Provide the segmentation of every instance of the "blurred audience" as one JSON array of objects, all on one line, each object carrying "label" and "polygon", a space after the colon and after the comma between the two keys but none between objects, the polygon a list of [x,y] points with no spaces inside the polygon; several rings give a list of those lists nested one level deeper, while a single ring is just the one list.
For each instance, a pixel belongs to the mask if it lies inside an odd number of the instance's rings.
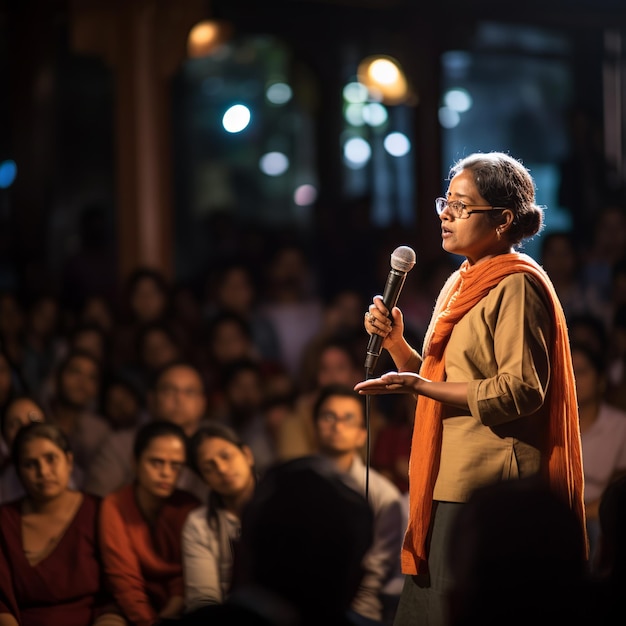
[{"label": "blurred audience", "polygon": [[124,286],[121,301],[121,310],[115,325],[112,341],[112,358],[114,367],[137,363],[138,357],[136,351],[138,334],[144,325],[156,321],[169,319],[171,311],[171,284],[162,271],[149,267],[138,267],[127,276]]},{"label": "blurred audience", "polygon": [[214,412],[209,415],[210,419],[222,422],[233,428],[240,436],[242,440],[251,450],[254,456],[257,470],[261,475],[277,459],[275,433],[271,428],[266,418],[265,409],[265,379],[263,370],[258,362],[248,359],[242,359],[227,365],[223,374],[224,403],[220,412]]},{"label": "blurred audience", "polygon": [[157,320],[146,323],[137,330],[135,352],[137,360],[119,369],[134,380],[140,387],[143,393],[147,392],[152,380],[162,367],[176,360],[182,360],[187,358],[187,348],[185,338],[176,332],[169,322],[162,320]]},{"label": "blurred audience", "polygon": [[209,328],[212,324],[212,320],[222,312],[229,312],[234,313],[241,317],[248,325],[254,345],[260,356],[265,360],[273,362],[281,362],[281,357],[278,333],[273,322],[259,309],[259,288],[256,276],[252,269],[247,263],[238,260],[225,263],[216,267],[209,275],[206,282],[205,302],[203,308],[203,315]]},{"label": "blurred audience", "polygon": [[[353,342],[342,337],[330,337],[320,347],[315,372],[315,378],[311,386],[303,389],[298,393],[294,401],[294,410],[292,415],[283,420],[278,430],[277,457],[282,460],[318,453],[318,445],[313,418],[313,408],[320,389],[329,384],[343,384],[352,387],[363,378],[363,369],[360,362],[360,356],[356,355]],[[369,427],[372,446],[380,429],[385,422],[385,418],[377,408],[375,400],[370,406]],[[362,451],[363,459],[366,455],[365,446]]]},{"label": "blurred audience", "polygon": [[605,623],[622,623],[626,615],[623,603],[623,593],[626,582],[626,476],[621,476],[609,482],[602,495],[599,510],[600,533],[598,550],[592,566],[593,578],[605,585],[604,608],[609,619],[614,621]]},{"label": "blurred audience", "polygon": [[574,315],[584,314],[603,315],[602,309],[594,310],[598,303],[589,300],[585,283],[582,275],[583,259],[577,243],[572,232],[560,230],[556,231],[550,231],[542,235],[540,243],[539,261],[549,276],[554,286],[567,319]]},{"label": "blurred audience", "polygon": [[76,466],[83,474],[87,473],[92,460],[110,431],[110,426],[100,412],[98,404],[100,397],[102,378],[101,364],[91,353],[80,350],[73,350],[59,364],[55,372],[54,386],[51,397],[44,398],[43,402],[51,421],[59,426],[70,440]]},{"label": "blurred audience", "polygon": [[0,345],[12,363],[21,371],[25,339],[25,315],[23,303],[16,293],[12,291],[4,291],[0,293]]},{"label": "blurred audience", "polygon": [[607,400],[621,409],[626,411],[626,304],[617,309],[614,315],[611,333],[611,341],[609,353]]},{"label": "blurred audience", "polygon": [[77,314],[75,318],[75,325],[88,324],[97,324],[108,336],[114,331],[117,321],[115,302],[101,293],[94,293],[89,295],[80,303]]},{"label": "blurred audience", "polygon": [[590,557],[593,561],[599,532],[598,510],[601,496],[604,490],[614,477],[620,474],[626,473],[626,412],[608,404],[605,397],[606,385],[606,377],[605,356],[583,343],[572,344],[572,356],[579,407],[579,415],[583,455],[584,485],[584,496],[588,533],[590,544]]},{"label": "blurred audience", "polygon": [[245,359],[263,362],[253,340],[250,327],[246,320],[236,313],[228,311],[221,311],[212,317],[207,330],[207,342],[204,361],[201,365],[208,385],[209,413],[224,411],[224,373],[232,363]]},{"label": "blurred audience", "polygon": [[103,416],[107,421],[112,431],[134,430],[149,419],[144,394],[139,386],[125,374],[108,374],[103,384],[100,403]]},{"label": "blurred audience", "polygon": [[[0,412],[2,412],[11,398],[18,394],[26,393],[26,389],[19,370],[13,365],[4,349],[0,345]],[[10,459],[10,446],[3,436],[0,439],[0,470]]]},{"label": "blurred audience", "polygon": [[[186,361],[176,361],[163,367],[155,377],[147,396],[148,414],[145,421],[161,421],[174,423],[182,429],[187,437],[191,437],[205,418],[207,401],[205,385],[200,371],[192,364]],[[118,429],[109,434],[92,460],[84,483],[85,490],[100,496],[105,496],[131,482],[134,476],[132,451],[137,431],[142,426],[143,420],[128,428]],[[177,487],[193,493],[200,501],[205,498],[207,489],[204,482],[185,465],[179,474]]]},{"label": "blurred audience", "polygon": [[49,294],[38,295],[27,307],[25,318],[24,338],[21,371],[27,387],[37,393],[49,378],[58,359],[62,348],[61,333],[61,305],[57,298]]},{"label": "blurred audience", "polygon": [[82,350],[90,353],[103,365],[103,369],[108,370],[110,362],[110,338],[107,332],[97,322],[81,322],[74,325],[71,329],[67,338],[65,349],[60,351],[64,356],[69,352],[76,350]]},{"label": "blurred audience", "polygon": [[626,249],[626,208],[618,204],[611,203],[601,206],[594,217],[594,226],[586,253],[583,258],[582,279],[587,287],[587,292],[593,312],[600,315],[608,329],[611,324],[612,275],[615,264],[624,256]]},{"label": "blurred audience", "polygon": [[342,338],[352,343],[355,354],[365,355],[369,337],[362,332],[363,312],[366,308],[367,303],[362,294],[350,287],[346,287],[334,293],[324,305],[322,326],[318,331],[302,348],[296,383],[300,389],[308,389],[315,386],[316,372],[319,355],[328,341],[334,338]]},{"label": "blurred audience", "polygon": [[291,375],[297,379],[303,348],[319,330],[323,321],[323,302],[319,290],[318,277],[304,245],[292,241],[279,243],[272,251],[266,265],[262,293],[263,297],[260,306],[261,312],[271,321],[279,336],[281,360]]},{"label": "blurred audience", "polygon": [[[26,394],[16,394],[0,408],[0,434],[8,449],[11,450],[15,439],[20,428],[32,422],[42,422],[47,421],[43,407],[32,397]],[[17,469],[10,457],[0,471],[0,503],[15,500],[25,495],[24,489],[17,473]]]}]

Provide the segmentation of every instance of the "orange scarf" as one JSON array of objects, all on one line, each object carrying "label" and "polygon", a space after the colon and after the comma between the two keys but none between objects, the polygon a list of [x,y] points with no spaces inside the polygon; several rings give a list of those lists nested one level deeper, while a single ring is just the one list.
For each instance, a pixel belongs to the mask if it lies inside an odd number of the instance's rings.
[{"label": "orange scarf", "polygon": [[[582,455],[575,384],[565,317],[552,283],[542,268],[530,257],[524,254],[508,253],[471,267],[466,260],[457,272],[453,273],[441,292],[424,342],[423,359],[420,374],[430,380],[441,381],[445,379],[445,349],[454,325],[494,287],[505,277],[516,272],[526,272],[535,277],[542,284],[552,303],[552,314],[555,333],[551,358],[551,379],[545,400],[550,418],[546,450],[542,451],[542,472],[551,488],[565,499],[578,515],[584,528],[583,480]],[[426,539],[431,519],[433,490],[439,467],[442,438],[442,403],[421,395],[416,410],[409,467],[409,520],[402,551],[402,571],[406,574],[427,573]]]}]

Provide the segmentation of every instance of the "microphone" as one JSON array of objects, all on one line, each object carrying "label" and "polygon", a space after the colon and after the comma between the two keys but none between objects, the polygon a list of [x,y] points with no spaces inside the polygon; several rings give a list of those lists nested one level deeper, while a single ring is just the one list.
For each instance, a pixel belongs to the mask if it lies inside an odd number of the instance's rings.
[{"label": "microphone", "polygon": [[[382,298],[385,305],[389,310],[389,314],[391,317],[391,309],[396,306],[400,292],[404,284],[408,272],[412,269],[416,262],[416,254],[414,250],[407,246],[399,246],[391,255],[391,270],[388,276]],[[367,371],[373,371],[382,349],[383,338],[380,335],[374,334],[370,336],[367,348],[365,363],[365,367]]]}]

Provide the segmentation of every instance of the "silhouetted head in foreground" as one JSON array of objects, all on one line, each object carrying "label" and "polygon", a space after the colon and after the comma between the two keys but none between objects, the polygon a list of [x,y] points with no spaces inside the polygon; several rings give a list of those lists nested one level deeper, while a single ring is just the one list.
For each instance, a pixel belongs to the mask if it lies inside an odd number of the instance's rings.
[{"label": "silhouetted head in foreground", "polygon": [[343,615],[348,608],[363,575],[361,562],[372,541],[373,533],[373,515],[369,505],[363,496],[346,485],[327,461],[318,457],[303,457],[273,466],[265,473],[242,517],[241,555],[242,581],[245,585],[254,585],[270,591],[290,603],[308,623],[322,623],[320,619]]},{"label": "silhouetted head in foreground", "polygon": [[500,623],[506,610],[508,624],[525,624],[534,615],[552,616],[556,619],[582,612],[584,607],[581,596],[588,573],[584,531],[574,512],[550,490],[534,478],[501,482],[476,490],[455,519],[448,556],[453,571],[454,583],[449,595],[451,626],[475,623]]}]

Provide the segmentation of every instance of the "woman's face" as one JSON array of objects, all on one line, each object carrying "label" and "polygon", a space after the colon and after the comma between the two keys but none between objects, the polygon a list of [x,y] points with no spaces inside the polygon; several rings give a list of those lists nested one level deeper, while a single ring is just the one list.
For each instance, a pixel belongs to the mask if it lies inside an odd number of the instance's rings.
[{"label": "woman's face", "polygon": [[10,449],[20,428],[32,422],[45,422],[45,417],[41,409],[36,403],[29,399],[25,398],[20,398],[11,403],[7,410],[5,415],[4,434],[5,441]]},{"label": "woman's face", "polygon": [[[484,211],[471,214],[467,219],[456,219],[447,207],[440,216],[442,227],[442,248],[448,252],[466,257],[471,264],[508,251],[510,247],[503,238],[498,239],[494,225],[490,221]],[[474,182],[472,173],[468,170],[463,170],[452,178],[448,191],[447,197],[449,201],[460,201],[467,205],[488,205],[489,203],[480,195]]]},{"label": "woman's face", "polygon": [[168,498],[174,491],[181,471],[186,461],[184,441],[175,435],[164,435],[153,438],[135,463],[135,469],[137,485],[147,493],[156,498]]},{"label": "woman's face", "polygon": [[26,492],[32,498],[39,501],[51,500],[65,492],[68,487],[73,465],[73,458],[71,453],[66,453],[49,439],[41,437],[25,442],[20,452],[17,470]]},{"label": "woman's face", "polygon": [[197,465],[204,480],[210,488],[223,496],[236,496],[244,492],[254,483],[253,467],[254,463],[252,453],[248,447],[240,448],[236,445],[222,438],[214,437],[203,440],[197,450]]}]

